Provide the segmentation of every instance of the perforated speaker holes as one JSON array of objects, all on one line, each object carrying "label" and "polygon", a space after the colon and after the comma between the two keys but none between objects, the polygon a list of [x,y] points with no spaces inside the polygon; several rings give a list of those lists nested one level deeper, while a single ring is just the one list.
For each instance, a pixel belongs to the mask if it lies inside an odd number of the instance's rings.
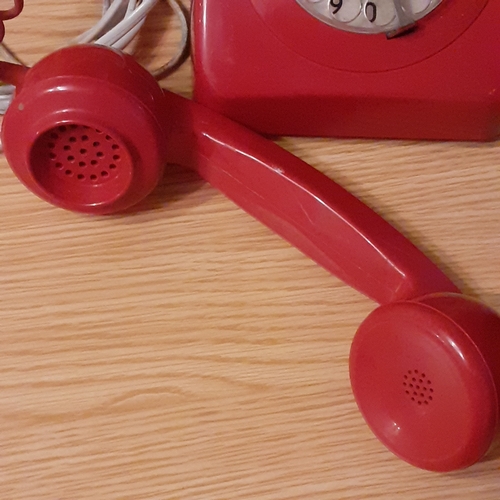
[{"label": "perforated speaker holes", "polygon": [[431,380],[426,375],[426,374],[416,369],[414,370],[408,370],[406,374],[403,377],[403,388],[405,393],[410,400],[419,406],[424,405],[428,405],[433,401],[434,395],[434,391]]},{"label": "perforated speaker holes", "polygon": [[68,180],[73,179],[76,183],[95,185],[110,180],[118,174],[122,158],[119,144],[110,136],[100,130],[77,124],[69,124],[56,127],[44,134],[45,152],[51,169],[57,171],[59,176],[64,177]]}]

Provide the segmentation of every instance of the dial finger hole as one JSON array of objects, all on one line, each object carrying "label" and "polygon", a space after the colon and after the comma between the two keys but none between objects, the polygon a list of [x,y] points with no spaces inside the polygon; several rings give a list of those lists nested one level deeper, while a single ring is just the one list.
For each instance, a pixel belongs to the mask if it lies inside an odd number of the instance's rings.
[{"label": "dial finger hole", "polygon": [[361,1],[357,0],[328,0],[328,9],[331,16],[337,20],[344,23],[349,23],[356,19],[359,15],[362,9]]},{"label": "dial finger hole", "polygon": [[391,23],[395,19],[396,15],[396,11],[395,7],[393,3],[381,0],[370,0],[365,3],[363,8],[363,12],[365,17],[372,25],[379,26],[385,26]]}]

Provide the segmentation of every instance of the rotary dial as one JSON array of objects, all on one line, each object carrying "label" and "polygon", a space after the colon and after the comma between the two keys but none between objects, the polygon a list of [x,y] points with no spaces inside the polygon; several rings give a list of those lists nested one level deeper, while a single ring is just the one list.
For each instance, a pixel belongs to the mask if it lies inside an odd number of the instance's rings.
[{"label": "rotary dial", "polygon": [[316,18],[336,28],[357,33],[370,34],[385,33],[390,36],[402,33],[415,26],[416,22],[424,17],[436,8],[443,0],[296,0],[302,7]]}]

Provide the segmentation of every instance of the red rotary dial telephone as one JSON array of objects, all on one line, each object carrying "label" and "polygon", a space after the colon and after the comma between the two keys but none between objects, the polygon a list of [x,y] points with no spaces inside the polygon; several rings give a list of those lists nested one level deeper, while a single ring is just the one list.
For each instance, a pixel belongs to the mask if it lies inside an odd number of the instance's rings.
[{"label": "red rotary dial telephone", "polygon": [[16,86],[16,95],[5,116],[2,127],[2,143],[11,168],[27,188],[46,201],[66,209],[93,214],[106,214],[125,210],[147,196],[157,184],[168,161],[190,167],[229,198],[339,278],[380,304],[360,326],[351,345],[350,374],[354,396],[372,432],[395,454],[415,466],[436,471],[447,471],[470,466],[487,454],[500,420],[500,317],[485,305],[465,296],[423,253],[378,215],[330,179],[274,143],[202,105],[161,89],[153,77],[130,56],[104,47],[86,45],[65,48],[46,57],[31,68],[0,62],[0,78]]}]

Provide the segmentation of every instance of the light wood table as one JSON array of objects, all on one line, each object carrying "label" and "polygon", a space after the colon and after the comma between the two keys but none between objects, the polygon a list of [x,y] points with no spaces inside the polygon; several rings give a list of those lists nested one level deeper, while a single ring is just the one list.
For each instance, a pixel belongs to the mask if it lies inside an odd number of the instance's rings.
[{"label": "light wood table", "polygon": [[[324,271],[191,174],[174,167],[149,202],[149,208],[127,216],[87,217],[55,209],[30,194],[15,178],[2,157],[0,173],[0,335],[0,496],[1,500],[90,499],[282,500],[383,499],[498,499],[500,495],[500,445],[496,445],[482,462],[464,471],[441,475],[418,470],[396,459],[371,434],[357,410],[348,382],[349,345],[358,325],[375,305]],[[279,143],[342,184],[388,219],[445,268],[463,289],[500,310],[500,151],[499,145],[285,139]],[[30,65],[88,28],[99,15],[100,1],[30,0],[21,17],[6,24],[6,40]],[[144,28],[135,51],[139,60],[150,68],[166,59],[177,42],[177,22],[162,1]],[[189,62],[162,84],[189,97],[192,82]]]}]

